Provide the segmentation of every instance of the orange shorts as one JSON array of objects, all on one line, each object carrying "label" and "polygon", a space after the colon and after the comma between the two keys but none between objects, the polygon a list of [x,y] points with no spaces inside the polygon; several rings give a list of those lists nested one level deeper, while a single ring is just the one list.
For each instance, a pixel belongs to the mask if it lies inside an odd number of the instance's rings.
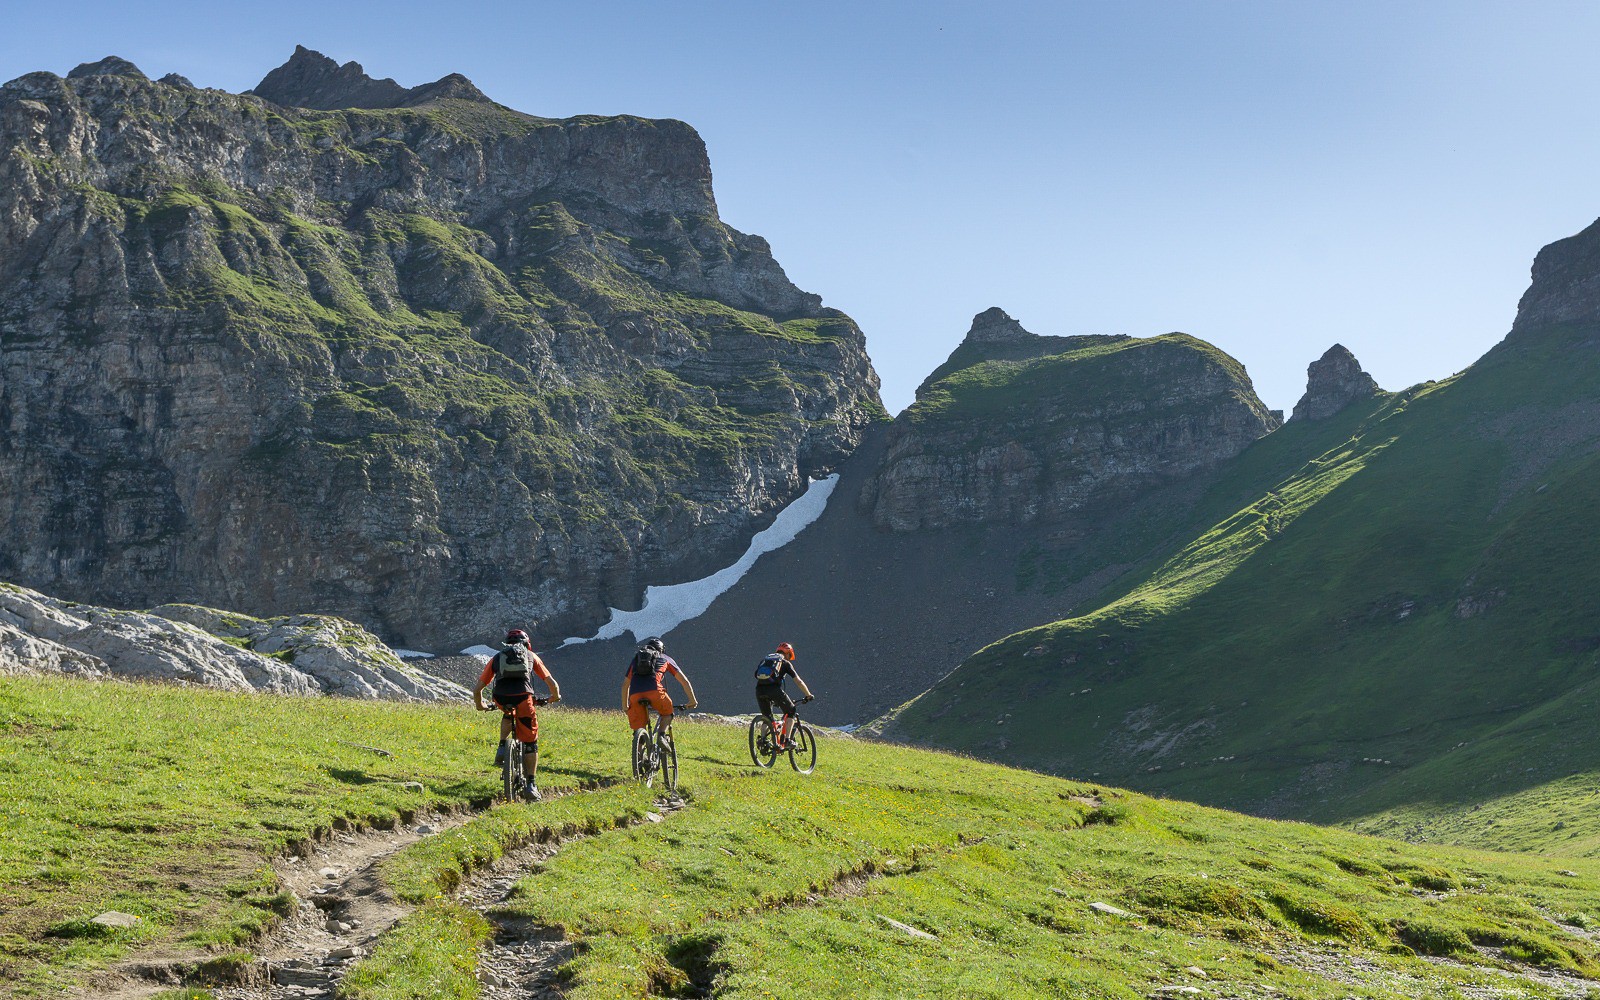
[{"label": "orange shorts", "polygon": [[664,718],[670,718],[673,714],[673,703],[666,693],[658,690],[629,695],[627,717],[631,728],[635,730],[646,728],[648,718],[646,704],[654,708],[658,714]]},{"label": "orange shorts", "polygon": [[519,695],[506,699],[494,698],[495,703],[504,711],[510,708],[514,717],[514,732],[518,740],[526,744],[533,744],[537,742],[538,729],[533,695]]}]

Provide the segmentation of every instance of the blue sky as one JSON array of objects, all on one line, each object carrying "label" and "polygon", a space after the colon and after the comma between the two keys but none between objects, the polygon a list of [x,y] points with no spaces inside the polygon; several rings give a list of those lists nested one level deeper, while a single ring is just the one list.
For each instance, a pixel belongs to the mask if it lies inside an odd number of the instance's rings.
[{"label": "blue sky", "polygon": [[1448,375],[1468,365],[1508,330],[1535,251],[1600,216],[1597,46],[1600,5],[1589,3],[1224,2],[1014,3],[577,3],[88,3],[11,5],[0,47],[0,78],[70,67],[114,52],[154,75],[180,71],[200,85],[246,90],[301,43],[410,86],[459,70],[498,101],[534,114],[627,113],[689,121],[708,142],[720,208],[729,224],[767,237],[792,278],[862,324],[892,411],[909,403],[914,386],[954,348],[975,313],[997,304],[1039,334],[1192,332],[1242,359],[1270,407],[1291,407],[1303,388],[1305,366],[1335,341],[1348,345],[1387,389]]}]

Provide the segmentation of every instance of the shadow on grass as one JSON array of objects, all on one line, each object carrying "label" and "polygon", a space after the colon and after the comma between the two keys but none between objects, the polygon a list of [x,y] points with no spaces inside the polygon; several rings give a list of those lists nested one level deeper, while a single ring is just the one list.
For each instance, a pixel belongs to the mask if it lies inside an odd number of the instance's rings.
[{"label": "shadow on grass", "polygon": [[326,767],[322,769],[331,777],[340,782],[353,785],[365,785],[374,783],[376,780],[362,771],[343,768]]}]

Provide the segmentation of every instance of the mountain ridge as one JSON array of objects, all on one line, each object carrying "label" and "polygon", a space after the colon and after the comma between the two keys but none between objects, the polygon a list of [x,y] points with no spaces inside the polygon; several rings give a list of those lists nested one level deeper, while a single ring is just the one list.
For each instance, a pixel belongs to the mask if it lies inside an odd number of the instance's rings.
[{"label": "mountain ridge", "polygon": [[[1576,721],[1593,701],[1597,580],[1584,514],[1600,502],[1600,312],[1593,309],[1595,227],[1542,251],[1512,333],[1467,370],[1447,379],[1384,394],[1340,346],[1310,367],[1306,409],[1224,468],[1218,481],[1238,500],[1202,504],[1188,530],[1190,540],[1160,566],[1120,583],[1091,611],[1012,635],[980,652],[881,724],[890,735],[1055,771],[1087,772],[1140,788],[1275,815],[1345,823],[1389,834],[1523,847],[1595,835],[1586,824],[1563,820],[1566,835],[1543,829],[1531,808],[1573,815],[1551,789],[1579,796],[1600,767],[1600,745]],[[1516,832],[1498,835],[1490,816]]]}]

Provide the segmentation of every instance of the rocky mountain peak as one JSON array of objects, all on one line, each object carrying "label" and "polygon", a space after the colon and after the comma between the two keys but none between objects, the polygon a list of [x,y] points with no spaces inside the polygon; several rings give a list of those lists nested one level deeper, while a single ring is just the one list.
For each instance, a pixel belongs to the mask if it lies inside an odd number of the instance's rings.
[{"label": "rocky mountain peak", "polygon": [[1023,328],[1021,324],[999,307],[992,307],[974,316],[971,327],[964,338],[964,342],[977,343],[1001,343],[1023,341],[1035,338],[1037,336]]},{"label": "rocky mountain peak", "polygon": [[67,74],[69,79],[76,79],[94,76],[126,76],[141,79],[147,79],[144,73],[132,62],[117,56],[108,56],[98,61],[80,64]]},{"label": "rocky mountain peak", "polygon": [[1348,349],[1336,343],[1323,356],[1308,367],[1308,382],[1306,392],[1294,408],[1291,419],[1319,420],[1328,418],[1340,412],[1353,402],[1372,397],[1381,391],[1375,380],[1361,368],[1360,363]]},{"label": "rocky mountain peak", "polygon": [[446,98],[485,101],[489,100],[469,79],[457,72],[432,83],[406,89],[391,78],[376,79],[368,75],[360,63],[352,60],[341,65],[327,55],[298,45],[289,60],[266,75],[250,93],[279,105],[317,110],[368,109],[408,107]]}]

